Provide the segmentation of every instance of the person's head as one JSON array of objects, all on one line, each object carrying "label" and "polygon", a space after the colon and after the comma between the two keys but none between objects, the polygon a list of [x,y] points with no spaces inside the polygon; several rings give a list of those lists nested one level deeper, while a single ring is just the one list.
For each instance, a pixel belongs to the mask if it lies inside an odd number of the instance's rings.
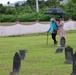
[{"label": "person's head", "polygon": [[57,17],[59,18],[59,21],[63,20],[63,17],[61,16]]},{"label": "person's head", "polygon": [[51,22],[55,22],[55,18],[51,18],[50,20]]}]

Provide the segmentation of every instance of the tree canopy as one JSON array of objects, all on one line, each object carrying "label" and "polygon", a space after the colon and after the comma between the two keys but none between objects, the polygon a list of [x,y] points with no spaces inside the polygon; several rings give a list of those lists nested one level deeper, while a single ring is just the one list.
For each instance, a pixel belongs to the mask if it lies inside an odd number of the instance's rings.
[{"label": "tree canopy", "polygon": [[[68,0],[68,3],[66,4],[60,4],[60,0],[46,0],[48,1],[43,0],[39,0],[39,13],[36,13],[36,0],[27,0],[26,2],[21,5],[17,4],[15,4],[15,7],[13,7],[9,6],[10,4],[10,2],[7,2],[8,6],[6,6],[2,6],[4,5],[0,4],[0,14],[7,15],[10,15],[14,18],[12,19],[11,20],[11,21],[15,21],[17,18],[21,21],[26,21],[24,20],[29,21],[33,21],[37,19],[41,20],[42,21],[48,21],[49,20],[51,16],[49,15],[42,14],[44,13],[44,12],[52,8],[56,7],[61,8],[67,12],[67,15],[64,15],[64,18],[67,19],[71,17],[72,19],[76,20],[76,16],[75,18],[76,14],[76,9],[75,11],[76,7],[76,0]],[[4,18],[0,18],[1,20],[0,19],[1,23],[3,21],[7,21],[5,20],[4,19],[6,18],[4,16],[0,15],[1,16]],[[12,18],[10,16],[7,17],[10,18],[8,17]],[[7,22],[8,21],[9,21],[8,19]]]}]

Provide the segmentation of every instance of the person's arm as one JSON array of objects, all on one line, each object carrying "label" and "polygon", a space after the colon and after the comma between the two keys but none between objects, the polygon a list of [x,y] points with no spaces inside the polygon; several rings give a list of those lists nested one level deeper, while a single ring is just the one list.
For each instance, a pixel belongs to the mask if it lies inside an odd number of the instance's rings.
[{"label": "person's arm", "polygon": [[51,26],[48,31],[48,33],[51,29]]},{"label": "person's arm", "polygon": [[58,26],[57,22],[55,22],[56,24],[57,29],[58,27]]},{"label": "person's arm", "polygon": [[56,26],[56,30],[58,30],[58,26],[57,22],[55,22]]}]

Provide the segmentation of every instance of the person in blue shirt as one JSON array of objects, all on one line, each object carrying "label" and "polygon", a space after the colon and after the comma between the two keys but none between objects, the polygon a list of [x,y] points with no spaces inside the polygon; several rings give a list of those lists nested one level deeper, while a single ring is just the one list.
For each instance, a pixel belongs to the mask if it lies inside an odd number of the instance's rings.
[{"label": "person in blue shirt", "polygon": [[50,22],[51,20],[50,25],[50,29],[49,27],[48,32],[50,32],[52,36],[52,38],[54,42],[54,44],[57,44],[58,42],[56,39],[57,32],[58,28],[58,26],[54,18],[51,18]]}]

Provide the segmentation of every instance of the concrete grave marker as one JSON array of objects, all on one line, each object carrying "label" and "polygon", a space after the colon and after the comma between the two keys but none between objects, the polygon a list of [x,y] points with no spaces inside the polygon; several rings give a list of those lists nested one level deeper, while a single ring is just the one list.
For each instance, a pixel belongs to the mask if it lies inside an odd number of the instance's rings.
[{"label": "concrete grave marker", "polygon": [[71,74],[72,75],[76,75],[76,51],[75,54],[73,56],[73,66],[72,70],[73,70]]},{"label": "concrete grave marker", "polygon": [[55,53],[62,53],[63,52],[63,48],[57,48]]},{"label": "concrete grave marker", "polygon": [[62,53],[65,47],[65,45],[66,41],[64,37],[62,37],[60,41],[60,45],[61,47],[56,49],[56,52],[54,53]]},{"label": "concrete grave marker", "polygon": [[15,73],[14,72],[10,72],[10,75],[15,75]]},{"label": "concrete grave marker", "polygon": [[60,43],[61,47],[65,47],[66,40],[63,36],[60,41]]},{"label": "concrete grave marker", "polygon": [[16,52],[14,56],[13,63],[13,73],[15,74],[19,74],[21,65],[21,58],[20,53]]},{"label": "concrete grave marker", "polygon": [[69,46],[65,48],[65,59],[66,59],[65,63],[71,64],[73,60],[73,48],[72,48]]},{"label": "concrete grave marker", "polygon": [[21,56],[21,60],[24,60],[26,57],[27,50],[19,50],[19,52]]}]

